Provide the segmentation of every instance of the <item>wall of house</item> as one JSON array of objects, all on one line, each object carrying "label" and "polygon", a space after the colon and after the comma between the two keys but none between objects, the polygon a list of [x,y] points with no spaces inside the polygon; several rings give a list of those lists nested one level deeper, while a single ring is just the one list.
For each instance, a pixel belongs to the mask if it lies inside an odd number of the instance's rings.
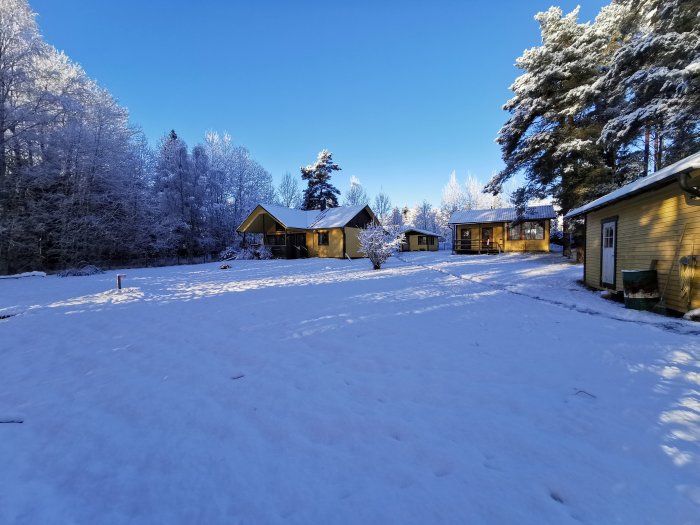
[{"label": "wall of house", "polygon": [[544,240],[507,240],[507,223],[493,223],[473,225],[464,225],[457,226],[457,240],[461,240],[462,230],[471,230],[471,237],[472,241],[481,241],[482,228],[490,226],[493,230],[493,235],[492,240],[500,245],[502,250],[508,252],[548,252],[550,239],[549,234],[550,224],[551,220],[545,220],[544,236]]},{"label": "wall of house", "polygon": [[361,252],[359,238],[360,228],[352,227],[346,227],[345,230],[346,248],[346,252],[349,257],[354,258],[360,258],[365,257],[365,254]]},{"label": "wall of house", "polygon": [[[482,228],[487,227],[492,228],[493,232],[492,238],[492,242],[498,243],[503,248],[505,244],[505,231],[503,223],[489,223],[485,224],[457,225],[457,241],[461,240],[462,230],[471,230],[471,239],[473,243],[477,241],[481,242],[482,236]],[[476,248],[476,244],[474,244],[475,248]]]},{"label": "wall of house", "polygon": [[548,219],[544,221],[544,239],[540,240],[508,240],[506,231],[505,240],[505,251],[510,252],[549,252],[550,232],[550,225],[551,221]]},{"label": "wall of house", "polygon": [[[340,228],[336,228],[332,229],[308,231],[306,240],[307,248],[311,257],[339,258],[343,258],[343,230]],[[329,242],[328,246],[318,246],[318,232],[329,232]]]},{"label": "wall of house", "polygon": [[[622,269],[648,269],[656,258],[660,290],[662,294],[668,280],[668,290],[665,298],[668,307],[679,312],[688,311],[687,299],[681,297],[678,258],[690,254],[700,255],[700,206],[692,206],[687,204],[682,190],[675,181],[669,185],[613,204],[587,214],[586,225],[585,282],[592,287],[601,288],[601,221],[617,215],[616,281],[615,286],[618,291],[623,291]],[[692,299],[690,309],[700,308],[700,268],[698,268],[693,283]],[[685,225],[687,225],[678,257],[674,256]],[[700,176],[700,169],[692,175]]]},{"label": "wall of house", "polygon": [[418,242],[419,234],[411,234],[406,236],[406,240],[408,244],[408,251],[437,251],[439,246],[438,240],[439,239],[435,238],[434,245],[419,245]]}]

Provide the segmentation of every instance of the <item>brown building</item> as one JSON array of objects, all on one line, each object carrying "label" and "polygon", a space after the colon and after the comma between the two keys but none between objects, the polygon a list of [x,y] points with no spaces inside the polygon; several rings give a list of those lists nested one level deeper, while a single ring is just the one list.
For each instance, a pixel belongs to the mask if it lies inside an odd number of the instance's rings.
[{"label": "brown building", "polygon": [[521,220],[518,219],[515,208],[505,208],[459,211],[452,214],[449,223],[452,230],[453,254],[475,253],[526,252],[524,251],[549,252],[549,233],[551,220],[556,218],[556,213],[552,205],[530,206]]},{"label": "brown building", "polygon": [[567,214],[566,219],[583,217],[585,221],[585,242],[584,281],[591,287],[623,291],[622,271],[656,267],[659,287],[669,309],[683,312],[700,307],[700,288],[697,275],[692,275],[695,267],[699,266],[700,238],[700,152],[620,188]]},{"label": "brown building", "polygon": [[330,208],[323,210],[298,210],[275,205],[259,204],[236,230],[240,233],[261,234],[264,245],[270,249],[274,256],[284,258],[326,257],[337,258],[359,258],[365,256],[360,252],[359,237],[360,229],[377,220],[369,206],[349,206]]}]

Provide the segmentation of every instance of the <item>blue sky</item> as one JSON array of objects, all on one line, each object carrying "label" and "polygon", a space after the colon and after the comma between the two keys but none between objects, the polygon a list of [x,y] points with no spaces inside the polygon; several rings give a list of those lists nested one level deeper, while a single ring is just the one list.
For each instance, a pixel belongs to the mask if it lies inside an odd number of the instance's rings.
[{"label": "blue sky", "polygon": [[[539,44],[539,30],[533,14],[550,6],[553,1],[380,1],[358,0],[344,2],[284,1],[192,1],[168,0],[97,2],[90,0],[29,0],[46,40],[76,61],[130,110],[132,121],[142,127],[152,144],[173,127],[191,146],[200,141],[208,129],[230,132],[235,142],[247,146],[255,158],[279,180],[286,170],[298,176],[299,166],[311,163],[322,148],[330,149],[343,169],[332,180],[344,192],[352,175],[357,176],[373,197],[382,187],[397,205],[413,205],[425,198],[437,206],[452,169],[463,182],[469,172],[485,182],[502,164],[494,137],[508,116],[500,107],[510,96],[509,86],[519,73],[513,64],[523,50]],[[581,20],[592,20],[606,1],[581,1]],[[567,13],[578,4],[568,1],[558,3]]]}]

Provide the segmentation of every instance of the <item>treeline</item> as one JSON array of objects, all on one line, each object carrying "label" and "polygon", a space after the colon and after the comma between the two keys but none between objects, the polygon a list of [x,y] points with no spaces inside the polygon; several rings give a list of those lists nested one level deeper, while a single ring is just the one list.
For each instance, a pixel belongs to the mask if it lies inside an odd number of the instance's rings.
[{"label": "treeline", "polygon": [[498,194],[503,183],[518,173],[524,174],[527,183],[514,194],[515,204],[522,207],[531,199],[552,196],[565,212],[631,181],[661,168],[700,149],[700,3],[696,0],[616,0],[603,8],[593,23],[578,23],[578,9],[565,16],[560,8],[553,7],[535,17],[541,27],[542,45],[525,51],[515,64],[523,71],[511,87],[515,96],[503,106],[512,115],[497,135],[506,167],[490,181],[487,191]]},{"label": "treeline", "polygon": [[209,132],[204,143],[189,149],[174,131],[163,138],[157,151],[151,151],[142,133],[129,125],[127,111],[64,55],[43,41],[35,21],[35,15],[25,0],[0,0],[0,274],[40,269],[53,270],[85,264],[154,263],[165,257],[195,257],[217,252],[232,242],[233,230],[255,203],[273,198],[272,178],[243,147],[234,145],[228,137]]}]

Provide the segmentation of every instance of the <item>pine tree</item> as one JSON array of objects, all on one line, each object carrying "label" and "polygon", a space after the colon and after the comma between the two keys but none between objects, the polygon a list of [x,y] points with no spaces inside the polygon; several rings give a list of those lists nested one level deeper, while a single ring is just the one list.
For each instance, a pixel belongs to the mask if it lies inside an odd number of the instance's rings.
[{"label": "pine tree", "polygon": [[564,212],[600,194],[600,184],[610,179],[614,174],[615,154],[598,141],[601,127],[600,116],[605,111],[604,102],[596,99],[594,85],[618,44],[619,30],[616,25],[621,19],[618,8],[614,6],[602,10],[594,25],[578,23],[578,8],[564,16],[560,8],[553,7],[535,16],[540,25],[543,45],[525,51],[515,64],[525,72],[511,86],[516,96],[503,106],[512,116],[499,132],[498,140],[506,167],[489,181],[486,190],[497,195],[505,182],[521,171],[525,176],[526,184],[512,195],[517,208],[522,210],[529,200],[553,196]]},{"label": "pine tree", "polygon": [[[627,37],[614,55],[597,87],[614,110],[604,124],[601,135],[601,142],[615,145],[624,150],[637,151],[637,164],[625,173],[628,180],[658,169],[695,151],[700,137],[700,53],[700,19],[698,15],[699,5],[697,1],[668,0],[618,0],[612,4],[627,13],[624,20]],[[636,143],[642,144],[641,150],[637,149]]]},{"label": "pine tree", "polygon": [[302,209],[307,210],[312,210],[316,209],[321,210],[338,206],[338,197],[341,193],[330,182],[331,172],[341,170],[338,164],[334,163],[332,159],[332,153],[324,149],[319,153],[315,163],[301,168],[301,175],[303,180],[308,181],[308,185],[304,192]]}]

